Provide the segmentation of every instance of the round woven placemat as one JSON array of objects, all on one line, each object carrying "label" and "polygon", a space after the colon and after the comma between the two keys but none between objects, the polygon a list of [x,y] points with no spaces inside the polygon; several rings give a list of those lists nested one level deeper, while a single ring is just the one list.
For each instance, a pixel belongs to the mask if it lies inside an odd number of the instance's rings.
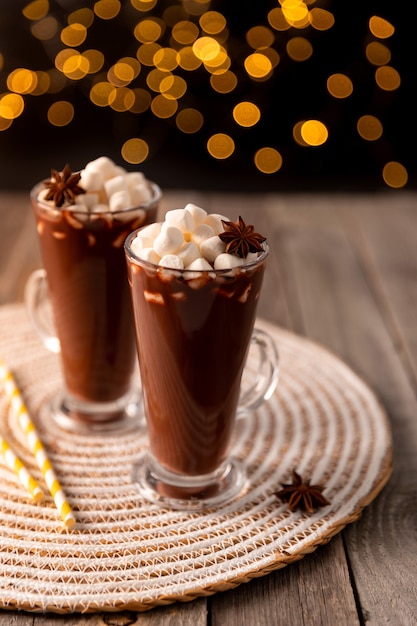
[{"label": "round woven placemat", "polygon": [[[65,531],[51,497],[38,504],[32,502],[12,472],[0,461],[0,607],[35,611],[70,612],[114,611],[128,609],[140,611],[161,605],[226,590],[296,561],[330,539],[347,524],[356,520],[385,484],[391,472],[391,436],[385,413],[374,395],[356,374],[330,352],[307,340],[260,320],[258,326],[271,332],[277,343],[282,361],[279,385],[271,400],[249,417],[238,421],[233,452],[245,462],[249,477],[249,492],[229,505],[200,514],[165,510],[140,500],[131,479],[131,468],[146,444],[146,431],[106,435],[71,435],[48,422],[41,408],[61,383],[58,359],[45,351],[29,325],[23,305],[11,305],[0,308],[0,355],[11,368],[78,521],[75,530]],[[292,469],[326,487],[324,493],[331,504],[310,515],[298,511],[292,512],[273,495],[281,483],[290,481]],[[4,398],[0,392],[0,428],[40,484],[45,486]],[[248,366],[253,367],[251,354]]]}]

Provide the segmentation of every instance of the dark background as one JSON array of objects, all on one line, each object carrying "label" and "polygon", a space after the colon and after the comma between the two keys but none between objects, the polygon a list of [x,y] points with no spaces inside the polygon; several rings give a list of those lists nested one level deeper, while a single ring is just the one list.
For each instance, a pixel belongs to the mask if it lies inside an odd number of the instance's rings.
[{"label": "dark background", "polygon": [[[183,102],[200,108],[205,117],[204,127],[196,135],[185,135],[178,130],[173,119],[159,121],[150,111],[137,115],[96,107],[89,101],[87,81],[69,81],[62,93],[25,97],[25,111],[8,129],[0,133],[0,187],[4,189],[25,189],[48,175],[51,167],[59,169],[68,161],[74,170],[82,168],[87,161],[104,154],[130,169],[141,169],[164,188],[190,188],[258,191],[371,190],[388,189],[380,174],[387,161],[399,161],[408,171],[407,189],[416,188],[416,52],[416,28],[408,12],[413,6],[392,2],[365,2],[317,1],[313,6],[325,8],[335,15],[335,25],[329,31],[319,32],[311,28],[291,33],[307,37],[314,47],[313,57],[302,63],[295,63],[285,55],[284,36],[276,33],[281,60],[271,80],[259,84],[249,80],[241,66],[242,60],[250,50],[244,37],[249,27],[259,24],[268,25],[266,15],[271,8],[279,6],[275,0],[225,0],[210,2],[209,9],[220,11],[226,17],[230,33],[228,45],[239,80],[238,88],[231,94],[221,96],[210,89],[206,70],[186,74],[189,90]],[[22,16],[22,8],[29,3],[0,0],[0,52],[4,59],[0,77],[0,95],[7,91],[6,76],[16,67],[44,70],[53,67],[53,56],[46,46],[32,36],[29,21]],[[78,49],[96,47],[105,53],[107,67],[123,56],[134,55],[138,44],[132,33],[132,6],[126,0],[119,15],[110,21],[95,19],[86,43]],[[391,51],[391,64],[401,75],[401,87],[393,92],[385,92],[377,87],[374,77],[376,67],[367,62],[364,51],[366,43],[372,40],[368,26],[370,15],[382,16],[394,25],[395,33],[389,40],[381,40]],[[322,147],[302,148],[293,140],[292,129],[297,121],[311,118],[321,119],[329,129],[329,139]],[[130,166],[123,161],[120,150],[125,140],[133,136],[151,137],[151,151],[147,160],[138,166]],[[262,121],[253,128],[243,130],[233,122],[230,110],[242,99],[252,100],[262,108]],[[214,132],[229,132],[236,142],[236,150],[231,158],[217,162],[206,151],[206,139]],[[276,147],[283,156],[283,166],[276,174],[259,173],[253,163],[253,153],[264,144]],[[46,116],[48,107],[56,99],[69,99],[75,107],[75,118],[67,127],[51,127]],[[353,81],[354,92],[348,99],[339,100],[331,97],[325,88],[327,76],[335,72],[346,73]],[[385,128],[382,138],[374,142],[364,141],[356,131],[356,120],[363,114],[376,115]],[[94,2],[50,1],[50,11],[64,27],[68,12]],[[152,14],[159,15],[169,5],[182,3],[159,0]],[[139,14],[133,10],[136,22]]]}]

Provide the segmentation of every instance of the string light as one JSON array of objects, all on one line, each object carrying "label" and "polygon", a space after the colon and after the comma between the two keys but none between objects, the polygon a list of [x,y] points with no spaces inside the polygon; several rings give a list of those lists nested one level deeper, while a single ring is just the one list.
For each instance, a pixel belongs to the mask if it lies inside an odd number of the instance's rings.
[{"label": "string light", "polygon": [[[22,7],[22,19],[26,20],[33,38],[54,51],[50,68],[13,67],[5,63],[4,50],[0,56],[0,67],[5,78],[0,93],[0,132],[7,132],[31,105],[31,98],[48,95],[44,116],[52,126],[68,126],[77,114],[76,105],[67,92],[79,85],[92,107],[111,109],[116,114],[152,115],[160,123],[173,125],[177,132],[200,137],[202,146],[214,160],[233,159],[237,138],[234,133],[250,133],[268,123],[268,100],[261,97],[257,103],[254,95],[273,79],[279,84],[281,73],[293,71],[296,82],[298,69],[314,57],[320,46],[320,39],[335,27],[335,18],[328,4],[322,9],[315,0],[279,0],[278,6],[265,11],[264,18],[251,25],[239,40],[230,33],[226,10],[213,10],[210,0],[183,0],[180,5],[160,0],[97,0],[90,6],[68,11],[61,7],[60,12],[47,0],[33,0]],[[363,58],[376,89],[382,92],[395,92],[401,86],[401,76],[394,62],[390,44],[395,28],[391,22],[377,14],[368,18],[366,38],[363,42]],[[316,111],[309,111],[309,100],[306,96],[303,114],[289,121],[276,116],[274,126],[291,128],[294,147],[318,150],[332,138],[334,122],[326,106],[321,120],[315,119]],[[335,67],[335,71],[313,87],[325,98],[341,101],[355,94],[355,76]],[[267,174],[277,173],[287,163],[279,146],[264,146],[264,133],[259,132],[259,145],[254,147],[250,159],[257,171]],[[128,25],[124,57],[115,58],[111,50],[93,44],[93,34],[105,23]],[[361,116],[352,130],[361,141],[376,142],[385,134],[379,112],[370,110]],[[120,148],[122,157],[129,163],[142,163],[152,152],[152,140],[133,137],[124,140]],[[390,187],[399,188],[407,184],[408,174],[404,165],[394,160],[381,164],[381,179]],[[224,133],[224,119],[233,123]],[[277,145],[283,132],[278,132],[276,138]]]}]

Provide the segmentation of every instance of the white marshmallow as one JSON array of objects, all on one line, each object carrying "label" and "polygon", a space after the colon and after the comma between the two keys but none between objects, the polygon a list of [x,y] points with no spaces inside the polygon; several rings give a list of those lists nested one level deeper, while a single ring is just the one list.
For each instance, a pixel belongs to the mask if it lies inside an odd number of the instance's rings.
[{"label": "white marshmallow", "polygon": [[183,234],[178,228],[164,224],[159,235],[155,238],[154,243],[154,248],[161,257],[168,254],[175,254],[184,242]]},{"label": "white marshmallow", "polygon": [[130,207],[130,198],[129,194],[127,190],[120,190],[111,195],[109,199],[109,206],[111,211],[120,211]]},{"label": "white marshmallow", "polygon": [[118,175],[125,176],[127,173],[126,169],[119,165],[114,164],[114,176],[120,176]]},{"label": "white marshmallow", "polygon": [[195,260],[186,267],[186,270],[197,271],[210,271],[213,269],[209,262],[205,259],[201,257]]},{"label": "white marshmallow", "polygon": [[178,257],[183,261],[185,267],[201,256],[200,252],[197,246],[194,242],[190,241],[183,244],[177,252]]},{"label": "white marshmallow", "polygon": [[132,206],[138,206],[142,205],[146,203],[151,199],[152,195],[150,188],[145,183],[141,183],[134,186],[128,187]]},{"label": "white marshmallow", "polygon": [[104,180],[110,178],[116,174],[115,168],[116,168],[115,164],[110,158],[105,156],[101,156],[96,159],[89,162],[85,167],[86,170],[94,170],[99,171],[102,175]]},{"label": "white marshmallow", "polygon": [[164,267],[169,268],[180,270],[184,269],[184,265],[182,260],[176,255],[172,254],[167,254],[162,257],[159,262],[159,265]]},{"label": "white marshmallow", "polygon": [[80,186],[88,192],[93,191],[100,191],[103,187],[104,180],[102,175],[100,171],[92,169],[84,169],[80,171],[81,176],[80,181]]},{"label": "white marshmallow", "polygon": [[68,206],[67,209],[68,211],[83,212],[88,212],[89,210],[87,206],[81,202],[79,202],[79,203]]},{"label": "white marshmallow", "polygon": [[256,261],[258,258],[258,253],[256,252],[249,252],[245,259],[245,263],[248,263]]},{"label": "white marshmallow", "polygon": [[189,234],[194,230],[195,226],[194,220],[192,214],[186,209],[174,209],[167,212],[165,216],[165,222],[170,225],[174,226],[180,230],[185,234]]},{"label": "white marshmallow", "polygon": [[204,223],[210,225],[213,229],[215,234],[218,235],[223,232],[225,231],[223,223],[222,225],[222,220],[226,221],[230,221],[228,218],[222,215],[218,214],[209,214],[204,221]]},{"label": "white marshmallow", "polygon": [[191,203],[188,203],[184,208],[192,215],[194,220],[195,226],[198,226],[203,223],[207,215],[207,212],[203,209]]},{"label": "white marshmallow", "polygon": [[104,188],[107,194],[109,199],[115,192],[123,191],[128,189],[127,182],[124,176],[119,175],[108,179],[104,183]]},{"label": "white marshmallow", "polygon": [[110,211],[109,207],[108,205],[103,203],[99,203],[90,208],[93,213],[106,213]]},{"label": "white marshmallow", "polygon": [[216,258],[214,262],[214,269],[219,270],[228,269],[232,269],[239,266],[243,264],[244,260],[238,256],[226,253],[222,253]]},{"label": "white marshmallow", "polygon": [[87,206],[87,208],[92,209],[95,205],[99,203],[99,195],[94,193],[86,193],[75,197],[75,203],[77,204],[81,204]]},{"label": "white marshmallow", "polygon": [[126,181],[129,188],[134,187],[138,185],[144,184],[146,181],[145,175],[141,172],[135,172],[137,171],[133,172],[126,172]]},{"label": "white marshmallow", "polygon": [[160,261],[160,257],[153,248],[145,248],[137,250],[134,247],[132,241],[132,249],[136,256],[141,259],[148,262],[158,265]]},{"label": "white marshmallow", "polygon": [[161,231],[162,226],[161,223],[155,222],[144,227],[139,231],[137,236],[140,237],[147,238],[153,241],[159,234]]},{"label": "white marshmallow", "polygon": [[201,255],[205,258],[211,263],[215,262],[216,257],[225,252],[226,244],[216,235],[203,241],[200,245],[200,251]]},{"label": "white marshmallow", "polygon": [[206,224],[201,224],[197,226],[191,234],[191,240],[199,247],[203,241],[215,235],[214,231],[212,227]]}]

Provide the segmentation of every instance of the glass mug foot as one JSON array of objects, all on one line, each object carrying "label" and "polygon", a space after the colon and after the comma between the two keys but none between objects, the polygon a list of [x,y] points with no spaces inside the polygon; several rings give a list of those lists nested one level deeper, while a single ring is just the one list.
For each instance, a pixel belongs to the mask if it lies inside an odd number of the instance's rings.
[{"label": "glass mug foot", "polygon": [[243,494],[246,490],[247,480],[244,468],[238,460],[230,458],[213,473],[200,476],[186,476],[169,471],[158,463],[148,451],[144,451],[133,468],[132,479],[140,495],[145,499],[155,504],[178,510],[199,511],[231,502],[235,498]]},{"label": "glass mug foot", "polygon": [[59,427],[67,431],[81,434],[123,432],[143,428],[145,424],[141,390],[138,390],[114,402],[96,403],[78,401],[62,392],[53,395],[45,409],[47,413],[47,417],[52,418]]}]

